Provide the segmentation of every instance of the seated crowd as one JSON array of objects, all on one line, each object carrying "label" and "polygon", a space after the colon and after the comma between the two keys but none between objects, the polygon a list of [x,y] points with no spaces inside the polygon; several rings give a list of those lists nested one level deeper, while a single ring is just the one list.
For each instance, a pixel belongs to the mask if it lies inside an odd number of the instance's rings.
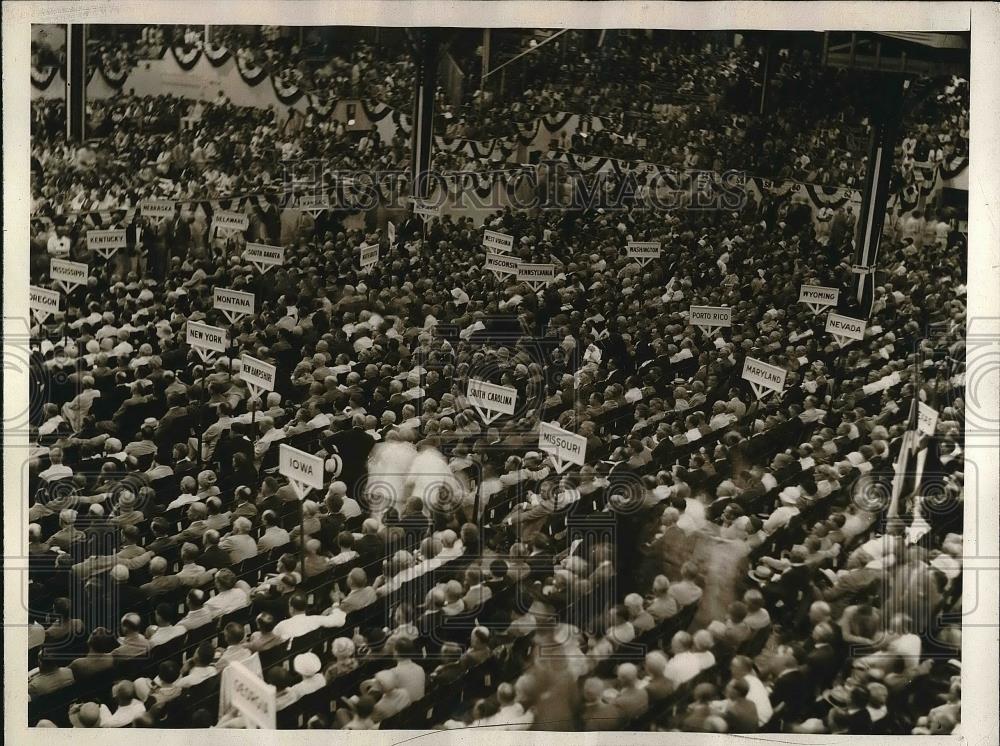
[{"label": "seated crowd", "polygon": [[[959,603],[961,538],[956,512],[911,507],[906,525],[885,524],[878,500],[900,443],[913,384],[911,335],[937,321],[959,340],[964,320],[962,267],[946,246],[891,240],[867,338],[841,354],[797,297],[799,283],[848,286],[848,259],[827,260],[811,229],[768,220],[775,204],[749,204],[742,212],[581,214],[498,214],[489,225],[517,236],[520,257],[556,256],[565,272],[538,296],[513,281],[498,284],[482,272],[478,230],[462,220],[434,222],[426,239],[404,233],[382,260],[389,272],[357,276],[351,250],[363,235],[343,231],[320,246],[303,240],[274,274],[261,277],[239,261],[177,260],[161,284],[92,263],[93,281],[70,294],[65,339],[45,339],[38,354],[46,393],[34,435],[29,520],[38,644],[32,688],[41,720],[91,725],[206,723],[215,720],[219,671],[227,662],[272,650],[264,676],[279,689],[279,705],[322,727],[510,724],[516,711],[518,727],[654,727],[711,730],[795,729],[855,733],[863,720],[873,729],[951,731],[957,718],[957,696],[940,650],[957,651],[957,628],[941,620]],[[276,364],[278,386],[251,413],[248,389],[226,359],[203,364],[183,340],[185,319],[227,325],[210,305],[213,285],[253,290],[261,310],[231,329],[237,347]],[[937,436],[949,476],[942,492],[961,505],[962,397],[950,376],[931,366],[918,386],[941,410]],[[275,471],[279,443],[291,442],[328,458],[327,490],[302,504]],[[537,448],[539,418],[587,438],[587,465],[558,477]],[[484,427],[464,396],[470,376],[514,386],[520,403],[515,416]],[[756,404],[738,375],[746,354],[786,367],[790,375],[783,394]],[[731,304],[737,327],[712,341],[684,320],[689,304]],[[645,272],[622,256],[628,236],[664,240],[665,256]],[[463,703],[436,681],[467,680]],[[951,267],[950,282],[929,283],[930,267]]]},{"label": "seated crowd", "polygon": [[[290,134],[278,115],[211,101],[183,128],[175,99],[125,97],[95,106],[111,125],[97,148],[72,150],[59,135],[58,112],[36,115],[32,157],[37,232],[32,237],[32,284],[46,287],[51,256],[87,261],[91,277],[62,298],[64,313],[33,327],[31,454],[28,469],[29,723],[57,727],[247,727],[246,715],[224,701],[225,669],[247,667],[275,687],[279,727],[328,729],[463,728],[863,734],[960,733],[965,283],[965,248],[954,221],[910,222],[885,236],[866,335],[841,347],[798,296],[801,284],[840,288],[840,312],[855,316],[851,214],[841,209],[831,233],[787,197],[765,194],[734,209],[502,210],[478,225],[471,217],[405,218],[391,244],[385,229],[347,227],[349,216],[331,215],[285,242],[285,263],[262,275],[239,253],[247,235],[214,243],[187,208],[131,240],[143,250],[105,262],[86,248],[86,217],[67,232],[61,220],[71,213],[121,209],[147,197],[180,200],[267,190],[279,132],[306,152],[354,166],[407,162],[406,143],[351,139],[318,113]],[[935,481],[895,494],[892,467],[908,438],[910,404],[916,398],[939,411],[933,432],[921,437]],[[513,236],[515,257],[558,265],[557,279],[538,291],[484,269],[483,227]],[[282,443],[323,457],[324,486],[301,497],[279,470]],[[516,389],[515,413],[486,423],[466,395],[471,378]],[[542,421],[584,437],[585,463],[562,469],[538,445]],[[788,370],[784,389],[758,400],[740,375],[747,356]],[[191,320],[226,328],[232,349],[207,360],[186,341]],[[216,286],[254,293],[256,313],[230,323],[212,304]],[[276,366],[275,388],[255,399],[240,373],[242,353]],[[730,306],[733,325],[712,335],[690,323],[690,305]],[[642,268],[624,254],[628,240],[661,241],[663,256]],[[360,244],[380,243],[379,264],[368,274],[357,270]],[[250,233],[279,241],[282,230],[263,212]],[[176,121],[162,134],[143,130],[160,112]],[[142,153],[135,163],[115,159],[122,152]]]}]

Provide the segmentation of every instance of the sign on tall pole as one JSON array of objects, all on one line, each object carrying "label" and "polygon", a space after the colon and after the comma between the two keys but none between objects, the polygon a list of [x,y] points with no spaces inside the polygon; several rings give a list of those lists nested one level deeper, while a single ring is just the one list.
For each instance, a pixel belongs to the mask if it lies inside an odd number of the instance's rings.
[{"label": "sign on tall pole", "polygon": [[517,395],[517,388],[502,386],[479,380],[470,378],[468,383],[467,398],[482,419],[485,424],[489,425],[501,416],[514,414]]},{"label": "sign on tall pole", "polygon": [[660,257],[662,253],[662,247],[660,242],[656,241],[631,241],[627,243],[626,252],[626,256],[631,259],[635,259],[640,266],[644,267],[650,262]]},{"label": "sign on tall pole", "polygon": [[226,288],[213,288],[213,307],[221,311],[231,324],[235,324],[246,316],[255,314],[255,297],[253,293],[238,291]]},{"label": "sign on tall pole", "polygon": [[60,293],[57,291],[38,287],[33,285],[29,287],[29,308],[39,325],[44,324],[51,314],[58,313],[60,304]]},{"label": "sign on tall pole", "polygon": [[781,392],[784,388],[785,380],[787,376],[787,370],[764,362],[751,357],[746,357],[742,373],[742,378],[748,381],[757,400],[761,400],[771,393]]},{"label": "sign on tall pole", "polygon": [[800,288],[799,302],[806,304],[815,315],[821,313],[824,308],[837,305],[839,298],[839,289],[830,287],[807,285],[802,285]]},{"label": "sign on tall pole", "polygon": [[833,336],[838,345],[844,347],[852,341],[863,340],[867,324],[866,320],[857,319],[830,312],[827,316],[825,331]]},{"label": "sign on tall pole", "polygon": [[270,270],[273,266],[283,266],[285,259],[284,255],[285,251],[284,247],[272,246],[258,243],[248,242],[243,253],[243,258],[251,263],[263,274]]},{"label": "sign on tall pole", "polygon": [[521,260],[515,257],[491,252],[487,254],[484,269],[493,273],[498,281],[504,276],[517,275]]},{"label": "sign on tall pole", "polygon": [[495,231],[484,229],[484,233],[482,245],[488,252],[501,253],[510,253],[513,248],[513,236]]},{"label": "sign on tall pole", "polygon": [[587,446],[587,439],[584,437],[542,421],[539,426],[539,448],[550,456],[556,472],[561,474],[574,464],[580,466],[584,466]]},{"label": "sign on tall pole", "polygon": [[887,76],[879,84],[883,89],[871,98],[874,106],[870,116],[871,130],[866,171],[860,211],[856,224],[854,264],[872,270],[858,274],[856,297],[863,315],[870,316],[875,282],[875,269],[884,228],[884,219],[888,202],[894,152],[902,119],[904,93],[909,86],[909,80],[902,80],[894,76]]},{"label": "sign on tall pole", "polygon": [[101,256],[106,260],[119,250],[126,248],[126,231],[123,229],[114,229],[110,230],[88,230],[86,234],[87,249],[93,251]]},{"label": "sign on tall pole", "polygon": [[216,354],[225,353],[228,348],[228,333],[223,329],[200,322],[188,320],[187,324],[186,339],[187,343],[198,355],[205,362],[209,362],[215,359]]},{"label": "sign on tall pole", "polygon": [[707,337],[712,338],[721,328],[730,328],[732,324],[732,309],[728,307],[721,307],[699,306],[691,305],[689,313],[689,322],[692,326],[701,327]]},{"label": "sign on tall pole", "polygon": [[58,285],[68,294],[77,287],[87,283],[89,276],[89,268],[87,264],[56,258],[50,260],[49,275],[53,282]]},{"label": "sign on tall pole", "polygon": [[552,263],[532,264],[523,262],[518,265],[517,272],[517,280],[528,284],[536,292],[555,280],[556,272],[556,266]]},{"label": "sign on tall pole", "polygon": [[249,227],[249,216],[243,213],[225,210],[220,210],[213,213],[212,218],[212,228],[217,236],[224,238],[229,238],[235,235],[245,232]]}]

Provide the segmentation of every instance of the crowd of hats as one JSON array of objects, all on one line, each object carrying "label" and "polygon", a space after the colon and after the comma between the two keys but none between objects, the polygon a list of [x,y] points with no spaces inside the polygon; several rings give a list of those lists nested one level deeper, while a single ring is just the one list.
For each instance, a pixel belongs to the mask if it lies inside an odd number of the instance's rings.
[{"label": "crowd of hats", "polygon": [[[845,209],[825,235],[785,197],[766,194],[731,211],[578,210],[496,213],[486,226],[514,237],[514,257],[559,264],[555,281],[538,291],[483,270],[482,230],[469,219],[404,219],[391,246],[385,233],[330,224],[306,227],[286,247],[286,263],[265,275],[197,235],[148,232],[148,248],[170,258],[156,269],[139,253],[99,262],[78,242],[72,255],[90,264],[91,281],[62,297],[62,313],[33,328],[36,395],[31,416],[28,509],[32,724],[114,727],[246,726],[243,713],[219,710],[219,682],[234,660],[254,668],[277,688],[280,723],[315,728],[467,727],[886,734],[955,732],[960,726],[959,654],[963,499],[965,255],[957,225],[915,218],[885,236],[867,336],[843,350],[824,332],[824,318],[797,301],[802,283],[840,288],[840,312],[853,316],[852,217]],[[886,524],[887,499],[914,395],[939,412],[931,443],[938,482],[924,493],[903,495],[900,521]],[[282,442],[323,457],[324,487],[301,503],[277,467]],[[542,420],[586,438],[586,464],[558,475],[538,442]],[[83,165],[38,157],[38,177],[59,204],[78,179],[120,173],[108,164]],[[487,425],[465,397],[470,378],[515,388],[516,412]],[[739,374],[748,355],[788,370],[785,389],[759,403]],[[228,328],[234,353],[206,363],[185,342],[189,320]],[[277,366],[275,390],[253,405],[237,359],[243,353]],[[214,286],[254,292],[256,313],[231,325],[212,305]],[[688,322],[690,305],[729,305],[734,326],[711,337]],[[663,256],[643,268],[624,255],[629,240],[661,241]],[[360,275],[354,250],[363,242],[381,244],[377,271]],[[46,247],[35,245],[32,284],[48,286]]]}]

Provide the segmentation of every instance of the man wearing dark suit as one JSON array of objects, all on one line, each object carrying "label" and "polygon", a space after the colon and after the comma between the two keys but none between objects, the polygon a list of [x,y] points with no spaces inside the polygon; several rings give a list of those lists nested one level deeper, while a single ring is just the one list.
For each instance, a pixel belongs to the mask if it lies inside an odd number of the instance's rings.
[{"label": "man wearing dark suit", "polygon": [[359,555],[359,563],[363,566],[368,566],[382,558],[386,550],[384,540],[377,535],[378,523],[372,519],[368,519],[362,525],[362,537],[355,542],[355,550]]},{"label": "man wearing dark suit", "polygon": [[774,708],[774,718],[779,719],[787,723],[798,721],[803,713],[807,704],[811,701],[811,694],[808,688],[808,683],[805,675],[793,657],[788,656],[784,662],[784,668],[773,681],[772,692],[770,698]]},{"label": "man wearing dark suit", "polygon": [[203,534],[204,550],[197,560],[197,564],[209,569],[215,568],[220,569],[232,565],[228,552],[219,547],[220,537],[218,531],[212,530],[208,530]]},{"label": "man wearing dark suit", "polygon": [[109,614],[108,620],[119,617],[126,612],[141,608],[146,600],[146,595],[137,587],[130,585],[128,569],[122,565],[115,565],[105,578],[92,581],[90,592],[93,608],[102,610]]},{"label": "man wearing dark suit", "polygon": [[805,663],[806,670],[807,686],[810,692],[817,694],[828,688],[841,667],[843,662],[832,643],[834,642],[834,632],[829,622],[823,622],[815,626],[812,635],[814,644],[811,650],[807,653]]},{"label": "man wearing dark suit", "polygon": [[117,424],[119,436],[123,439],[129,438],[137,432],[139,425],[146,416],[146,411],[150,405],[156,403],[152,393],[152,388],[148,381],[140,380],[135,383],[132,396],[125,400],[113,416],[113,420]]},{"label": "man wearing dark suit", "polygon": [[356,496],[367,474],[367,459],[375,443],[375,439],[364,430],[364,417],[359,415],[352,418],[350,427],[334,434],[329,440],[330,445],[335,446],[343,462],[343,470],[339,478],[347,485],[349,496]]},{"label": "man wearing dark suit", "polygon": [[192,233],[189,223],[181,214],[178,207],[173,217],[168,222],[164,236],[164,240],[169,252],[169,258],[178,257],[183,261],[187,256],[191,246]]},{"label": "man wearing dark suit", "polygon": [[181,394],[172,392],[167,398],[168,410],[159,421],[154,436],[154,441],[157,446],[157,456],[161,463],[168,463],[171,450],[175,444],[185,441],[190,431],[192,421],[185,397]]}]

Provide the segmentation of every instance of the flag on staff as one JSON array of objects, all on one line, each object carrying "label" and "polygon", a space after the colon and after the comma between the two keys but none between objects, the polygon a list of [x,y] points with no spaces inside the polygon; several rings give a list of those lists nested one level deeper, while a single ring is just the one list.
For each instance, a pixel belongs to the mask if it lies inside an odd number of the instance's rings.
[{"label": "flag on staff", "polygon": [[926,457],[926,448],[919,450],[920,434],[918,428],[918,398],[915,394],[912,400],[906,429],[902,437],[900,450],[895,463],[891,497],[887,512],[888,518],[896,518],[899,514],[900,501],[910,499],[920,487],[921,473]]}]

